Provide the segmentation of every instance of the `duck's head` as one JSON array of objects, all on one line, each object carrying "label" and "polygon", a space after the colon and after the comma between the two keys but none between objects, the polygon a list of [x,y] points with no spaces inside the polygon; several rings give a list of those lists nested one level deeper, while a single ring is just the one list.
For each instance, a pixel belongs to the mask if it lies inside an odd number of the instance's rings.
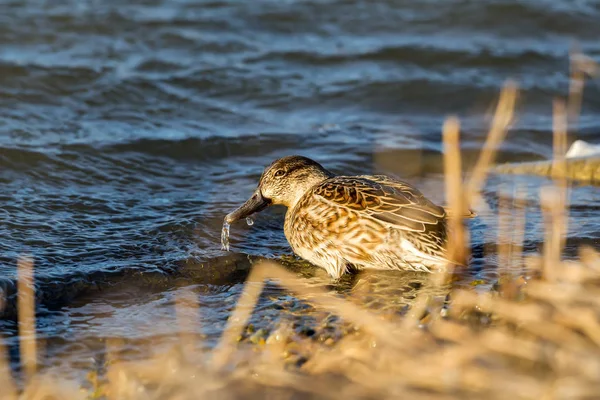
[{"label": "duck's head", "polygon": [[334,175],[311,159],[301,156],[286,156],[275,161],[266,167],[261,177],[257,188],[251,197],[240,207],[225,217],[225,221],[229,224],[261,211],[270,205],[283,205],[289,208],[293,207],[306,191],[316,184]]}]

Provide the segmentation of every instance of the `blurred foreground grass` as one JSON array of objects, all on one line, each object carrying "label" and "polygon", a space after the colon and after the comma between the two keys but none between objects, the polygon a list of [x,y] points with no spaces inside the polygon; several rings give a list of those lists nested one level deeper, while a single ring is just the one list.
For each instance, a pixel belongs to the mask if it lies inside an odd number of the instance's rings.
[{"label": "blurred foreground grass", "polygon": [[[107,360],[100,370],[90,372],[87,384],[63,380],[58,371],[37,371],[38,344],[35,339],[31,260],[23,259],[19,266],[19,319],[21,364],[20,379],[15,380],[5,357],[6,351],[0,347],[0,394],[2,399],[175,399],[268,397],[273,398],[385,398],[592,399],[600,396],[600,253],[591,248],[581,248],[579,261],[565,261],[561,258],[567,221],[569,183],[564,178],[558,179],[540,193],[547,224],[546,239],[542,255],[523,257],[522,251],[524,210],[518,203],[499,211],[499,224],[510,225],[513,236],[500,239],[500,278],[493,291],[481,293],[472,288],[451,284],[462,271],[453,266],[424,278],[424,286],[434,290],[422,290],[406,313],[381,313],[366,307],[360,295],[342,296],[317,287],[275,262],[261,261],[255,264],[242,294],[218,345],[210,352],[199,350],[198,338],[187,334],[191,320],[180,310],[192,308],[201,314],[192,291],[180,296],[177,308],[181,334],[177,345],[170,350],[138,361],[124,360],[118,340],[107,341]],[[501,94],[487,141],[469,180],[463,185],[459,147],[459,121],[451,117],[444,126],[446,197],[451,209],[464,209],[478,203],[481,187],[493,162],[495,150],[503,139],[512,121],[517,92],[515,85],[509,81]],[[332,315],[338,316],[347,328],[337,340],[316,340],[317,335],[301,336],[285,321],[272,331],[240,341],[249,330],[247,323],[266,281],[279,285],[321,313],[323,322]],[[567,102],[555,101],[555,150],[554,168],[563,168],[568,120],[581,100],[581,91],[572,90]],[[469,238],[459,213],[452,213],[450,251],[457,260],[468,260]],[[580,85],[583,77],[575,68],[573,86]]]}]

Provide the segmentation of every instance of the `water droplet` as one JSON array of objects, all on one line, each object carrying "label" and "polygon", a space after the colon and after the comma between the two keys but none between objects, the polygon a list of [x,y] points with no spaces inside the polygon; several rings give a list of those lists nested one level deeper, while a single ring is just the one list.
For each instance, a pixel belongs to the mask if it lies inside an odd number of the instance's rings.
[{"label": "water droplet", "polygon": [[221,238],[222,250],[229,251],[229,242],[230,228],[230,224],[225,221],[224,221],[221,234]]},{"label": "water droplet", "polygon": [[250,217],[247,217],[246,220],[246,222],[248,226],[252,226],[254,224],[254,220]]}]

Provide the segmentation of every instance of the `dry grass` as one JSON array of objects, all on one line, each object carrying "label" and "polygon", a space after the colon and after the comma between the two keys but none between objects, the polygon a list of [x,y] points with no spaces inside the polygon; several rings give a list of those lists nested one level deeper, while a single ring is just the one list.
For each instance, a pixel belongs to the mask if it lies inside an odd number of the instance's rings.
[{"label": "dry grass", "polygon": [[[194,330],[193,322],[185,318],[181,308],[198,308],[194,295],[186,292],[177,300],[178,319],[182,333],[179,345],[170,352],[138,361],[121,361],[115,341],[107,343],[108,361],[105,379],[97,382],[92,391],[83,391],[67,382],[48,378],[50,371],[36,372],[36,351],[33,324],[33,298],[31,290],[31,262],[23,261],[19,266],[19,308],[24,374],[23,387],[19,388],[9,376],[4,351],[0,347],[0,387],[3,399],[99,398],[118,399],[175,399],[265,397],[280,398],[312,397],[327,398],[391,398],[586,399],[597,398],[600,391],[600,254],[592,248],[581,248],[581,261],[563,261],[561,257],[565,234],[568,186],[565,181],[557,181],[553,187],[545,188],[541,194],[547,230],[543,255],[524,259],[521,252],[524,235],[524,204],[518,203],[500,208],[502,231],[513,232],[500,237],[503,268],[499,290],[482,294],[468,289],[450,288],[450,306],[446,309],[425,294],[417,298],[407,315],[378,314],[363,307],[354,299],[344,298],[316,287],[274,262],[262,262],[255,264],[242,294],[217,347],[210,353],[202,352],[187,333]],[[238,339],[254,309],[266,281],[279,285],[316,308],[339,316],[356,329],[332,345],[297,336],[286,323],[272,331],[263,346],[240,344]],[[451,209],[460,210],[476,201],[497,148],[512,121],[517,89],[510,81],[502,92],[488,139],[469,181],[462,185],[458,119],[450,118],[444,127],[445,159],[447,196]],[[555,154],[558,169],[565,149],[567,111],[577,107],[557,102],[555,108]],[[458,213],[454,213],[451,222],[453,232],[450,251],[458,262],[468,258],[469,238]],[[453,268],[431,276],[428,285],[439,286],[446,282]],[[297,364],[286,362],[290,353],[302,354],[307,361]],[[572,90],[571,97],[577,99],[577,92]]]},{"label": "dry grass", "polygon": [[18,270],[18,313],[20,341],[20,349],[22,364],[25,371],[25,379],[29,380],[35,377],[37,360],[37,350],[35,334],[35,313],[34,309],[35,303],[35,299],[33,287],[33,261],[28,258],[24,258],[19,261]]}]

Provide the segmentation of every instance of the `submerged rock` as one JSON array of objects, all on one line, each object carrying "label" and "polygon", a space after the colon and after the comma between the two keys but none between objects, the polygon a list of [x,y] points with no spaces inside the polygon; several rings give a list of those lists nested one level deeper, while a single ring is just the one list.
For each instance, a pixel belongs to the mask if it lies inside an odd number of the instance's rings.
[{"label": "submerged rock", "polygon": [[[192,258],[184,260],[178,263],[177,268],[162,272],[152,271],[148,272],[138,268],[124,268],[111,271],[99,271],[60,278],[50,277],[35,277],[35,288],[36,306],[43,310],[56,310],[84,297],[90,302],[96,294],[109,290],[114,292],[123,291],[136,287],[158,292],[169,290],[182,284],[191,284],[228,285],[244,282],[250,272],[252,263],[260,258],[238,253],[232,253],[225,256],[215,257],[200,261]],[[16,281],[9,279],[0,279],[0,319],[17,320],[17,290]]]}]

